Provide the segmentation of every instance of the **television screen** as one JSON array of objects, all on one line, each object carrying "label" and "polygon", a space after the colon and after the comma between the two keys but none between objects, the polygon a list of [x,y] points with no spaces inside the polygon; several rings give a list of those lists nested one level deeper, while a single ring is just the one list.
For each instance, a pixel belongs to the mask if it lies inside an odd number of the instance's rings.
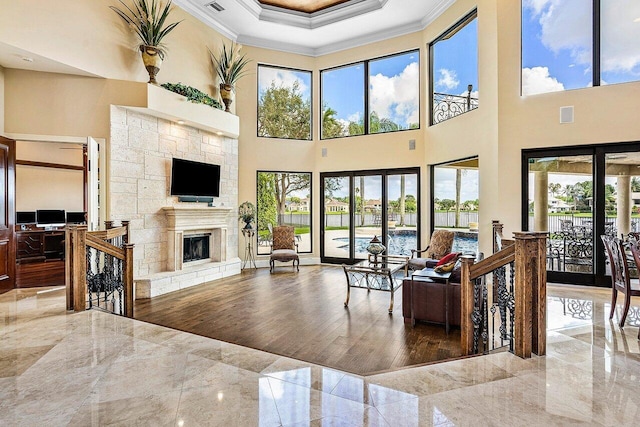
[{"label": "television screen", "polygon": [[170,194],[178,196],[194,196],[219,197],[220,175],[220,166],[218,165],[173,158],[171,180]]},{"label": "television screen", "polygon": [[72,224],[82,224],[86,223],[86,212],[67,212],[66,215],[66,222]]},{"label": "television screen", "polygon": [[36,212],[34,211],[20,211],[16,212],[16,223],[19,224],[29,224],[36,223]]},{"label": "television screen", "polygon": [[66,222],[66,216],[64,210],[36,210],[36,221],[38,225],[64,225]]}]

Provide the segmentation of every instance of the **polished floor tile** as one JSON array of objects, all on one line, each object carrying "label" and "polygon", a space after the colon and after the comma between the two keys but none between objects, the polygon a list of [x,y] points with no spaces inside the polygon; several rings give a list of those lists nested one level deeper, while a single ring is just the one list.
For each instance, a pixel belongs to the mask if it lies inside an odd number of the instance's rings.
[{"label": "polished floor tile", "polygon": [[622,330],[617,324],[619,309],[610,321],[610,293],[606,290],[550,285],[548,291],[548,355],[524,360],[506,352],[411,368],[363,377],[296,360],[96,311],[73,314],[65,311],[64,289],[22,289],[0,295],[0,425],[15,426],[275,426],[475,426],[638,425],[640,414],[640,351],[636,312]]}]

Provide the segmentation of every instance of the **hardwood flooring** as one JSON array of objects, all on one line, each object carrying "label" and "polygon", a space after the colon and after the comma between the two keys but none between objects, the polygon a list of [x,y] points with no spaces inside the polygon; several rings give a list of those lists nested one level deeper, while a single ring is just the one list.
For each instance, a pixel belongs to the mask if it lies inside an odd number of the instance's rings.
[{"label": "hardwood flooring", "polygon": [[402,287],[396,291],[394,313],[388,315],[389,293],[352,288],[349,308],[345,308],[346,284],[342,268],[331,266],[302,266],[299,273],[292,272],[290,266],[279,266],[272,275],[268,269],[245,270],[242,274],[146,300],[137,300],[133,316],[137,319],[252,348],[362,375],[453,358],[460,356],[460,330],[453,327],[447,336],[443,326],[418,323],[415,328],[405,325],[402,316]]}]

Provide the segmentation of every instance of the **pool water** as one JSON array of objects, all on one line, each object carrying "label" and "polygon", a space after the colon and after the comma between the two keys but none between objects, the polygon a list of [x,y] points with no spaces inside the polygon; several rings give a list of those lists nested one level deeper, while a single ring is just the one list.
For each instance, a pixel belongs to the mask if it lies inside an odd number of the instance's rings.
[{"label": "pool water", "polygon": [[[389,236],[387,249],[385,252],[391,254],[409,256],[411,255],[411,249],[416,249],[416,235],[414,231],[409,233],[399,233]],[[456,233],[453,243],[452,252],[470,253],[475,254],[478,249],[477,235],[469,235],[469,232],[464,235]],[[361,253],[366,252],[366,248],[373,237],[355,237],[355,253]],[[349,246],[349,237],[340,237],[333,240],[346,243],[338,247],[348,252]]]}]

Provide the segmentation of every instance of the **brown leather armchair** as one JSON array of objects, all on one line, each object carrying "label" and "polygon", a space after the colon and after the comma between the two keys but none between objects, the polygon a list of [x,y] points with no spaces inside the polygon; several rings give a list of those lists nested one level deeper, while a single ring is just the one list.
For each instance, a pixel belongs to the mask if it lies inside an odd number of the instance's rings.
[{"label": "brown leather armchair", "polygon": [[[429,280],[415,277],[413,282],[410,277],[403,279],[402,292],[402,308],[404,320],[406,324],[411,324],[411,291],[413,286],[413,300],[414,316],[415,320],[433,323],[445,324],[445,288],[446,284],[443,282],[434,282]],[[461,302],[460,269],[455,269],[452,274],[449,283],[449,325],[459,326],[461,317]]]}]

